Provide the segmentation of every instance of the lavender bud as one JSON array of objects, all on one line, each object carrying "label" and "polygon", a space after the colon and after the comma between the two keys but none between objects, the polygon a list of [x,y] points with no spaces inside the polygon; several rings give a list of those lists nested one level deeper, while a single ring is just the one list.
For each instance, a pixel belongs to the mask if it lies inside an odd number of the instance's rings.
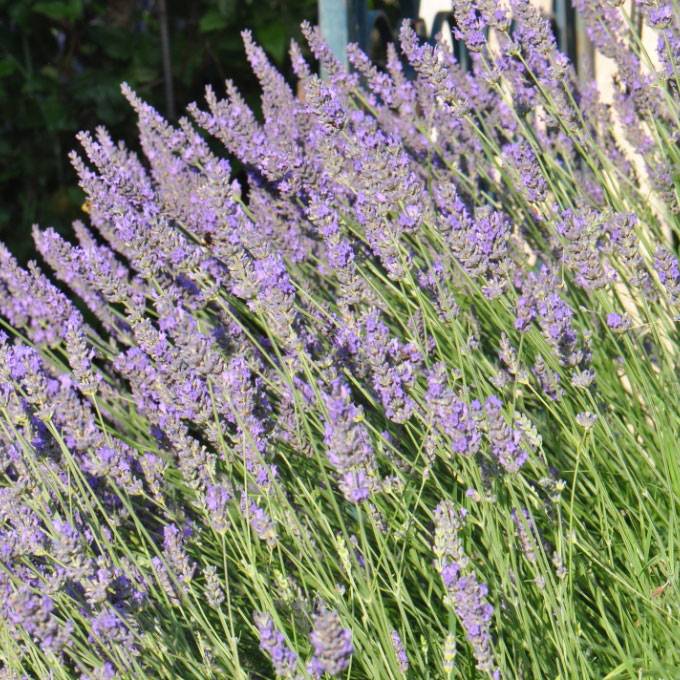
[{"label": "lavender bud", "polygon": [[537,530],[533,518],[527,509],[522,509],[519,514],[514,509],[510,512],[518,534],[524,555],[528,561],[534,563],[537,559],[537,544],[536,540]]},{"label": "lavender bud", "polygon": [[205,591],[206,600],[211,607],[219,609],[225,598],[222,586],[221,580],[217,574],[216,568],[212,565],[208,565],[202,570],[205,578]]},{"label": "lavender bud", "polygon": [[444,663],[443,666],[445,673],[449,674],[452,673],[455,667],[455,659],[457,655],[457,647],[455,635],[452,633],[448,633],[444,641],[443,648],[443,659]]},{"label": "lavender bud", "polygon": [[396,655],[400,670],[405,673],[409,670],[409,659],[400,636],[397,630],[392,630],[390,635],[395,655]]}]

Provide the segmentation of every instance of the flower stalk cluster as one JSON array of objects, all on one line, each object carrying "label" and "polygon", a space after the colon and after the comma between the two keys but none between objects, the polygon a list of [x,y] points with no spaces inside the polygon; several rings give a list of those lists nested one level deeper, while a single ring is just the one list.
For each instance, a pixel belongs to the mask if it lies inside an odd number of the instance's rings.
[{"label": "flower stalk cluster", "polygon": [[[126,85],[122,91],[138,117],[139,145],[118,144],[104,128],[80,134],[71,158],[89,210],[70,235],[36,226],[33,233],[40,259],[24,268],[0,245],[0,677],[43,678],[436,678],[478,673],[491,677],[608,677],[622,672],[670,678],[680,666],[674,613],[680,607],[669,546],[679,543],[677,437],[680,296],[678,170],[678,2],[640,2],[635,13],[601,0],[575,2],[595,50],[616,68],[612,98],[606,101],[559,51],[548,19],[527,1],[454,0],[455,37],[468,45],[460,63],[442,38],[425,43],[406,22],[382,69],[352,45],[349,72],[335,59],[317,31],[305,23],[301,31],[326,77],[316,76],[297,43],[290,47],[295,86],[278,73],[248,31],[243,34],[246,54],[263,92],[259,115],[230,80],[171,124]],[[660,41],[655,60],[631,36],[639,19]]]}]

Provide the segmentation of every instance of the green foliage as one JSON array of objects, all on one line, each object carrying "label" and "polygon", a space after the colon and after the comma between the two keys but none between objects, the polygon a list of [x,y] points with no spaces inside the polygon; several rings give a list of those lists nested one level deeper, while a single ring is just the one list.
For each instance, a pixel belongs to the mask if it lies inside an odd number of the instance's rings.
[{"label": "green foliage", "polygon": [[[75,178],[66,158],[77,131],[105,124],[116,138],[134,137],[134,120],[120,95],[119,84],[125,80],[161,110],[165,110],[164,85],[158,2],[127,0],[0,0],[0,177],[0,236],[22,259],[32,255],[30,228],[35,221],[65,230],[79,214],[84,195],[72,188]],[[258,97],[247,69],[238,31],[249,26],[274,61],[285,71],[288,40],[296,34],[302,19],[313,19],[317,4],[312,0],[264,0],[199,0],[195,2],[167,1],[174,97],[178,103],[200,98],[205,84],[214,83],[218,88],[228,73],[250,101]]]}]

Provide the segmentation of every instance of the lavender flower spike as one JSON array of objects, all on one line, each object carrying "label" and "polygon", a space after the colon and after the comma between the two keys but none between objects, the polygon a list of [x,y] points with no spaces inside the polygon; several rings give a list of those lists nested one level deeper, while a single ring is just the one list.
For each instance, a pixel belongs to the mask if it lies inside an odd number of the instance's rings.
[{"label": "lavender flower spike", "polygon": [[485,671],[495,680],[500,677],[493,654],[490,629],[493,607],[487,602],[488,587],[478,581],[476,576],[469,568],[469,562],[459,535],[466,513],[464,509],[456,510],[450,501],[442,501],[437,507],[434,514],[435,526],[434,548],[437,559],[436,563],[447,592],[447,600],[452,606],[465,631],[467,639],[472,648],[478,670]]},{"label": "lavender flower spike", "polygon": [[338,674],[347,668],[354,650],[351,631],[342,627],[338,614],[334,611],[324,609],[315,616],[313,629],[310,635],[310,639],[314,652],[313,656],[308,665],[308,671],[314,678],[319,678],[325,673],[333,676]]},{"label": "lavender flower spike", "polygon": [[395,629],[391,631],[391,639],[394,651],[397,658],[400,670],[405,673],[409,670],[409,660],[402,640],[397,630]]},{"label": "lavender flower spike", "polygon": [[361,422],[363,418],[363,410],[352,403],[349,387],[339,379],[333,381],[331,394],[325,396],[325,401],[328,412],[328,418],[325,424],[324,441],[327,448],[328,459],[340,475],[339,485],[347,500],[357,503],[367,499],[377,485],[377,472],[374,453],[368,430]]},{"label": "lavender flower spike", "polygon": [[255,612],[253,618],[258,631],[260,642],[260,649],[270,657],[277,678],[288,680],[299,677],[297,672],[298,655],[288,647],[285,637],[275,626],[270,616],[261,612]]}]

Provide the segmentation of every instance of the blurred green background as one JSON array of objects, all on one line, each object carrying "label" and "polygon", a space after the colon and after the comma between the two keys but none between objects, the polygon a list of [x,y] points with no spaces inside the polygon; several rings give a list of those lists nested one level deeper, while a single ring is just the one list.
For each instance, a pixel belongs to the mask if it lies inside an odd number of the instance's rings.
[{"label": "blurred green background", "polygon": [[[251,27],[256,39],[285,74],[289,74],[287,47],[291,37],[299,38],[299,24],[304,18],[316,22],[317,0],[0,0],[0,237],[22,261],[33,255],[30,227],[34,222],[68,232],[72,220],[81,216],[83,198],[66,155],[76,146],[75,133],[104,123],[116,139],[135,142],[134,116],[119,91],[120,81],[125,81],[169,118],[181,114],[187,102],[201,99],[205,85],[211,83],[219,94],[225,77],[233,78],[248,101],[256,107],[259,91],[246,63],[239,30]],[[172,75],[172,93],[168,92],[164,75],[167,69]],[[164,67],[164,26],[167,34],[167,54]]]}]

